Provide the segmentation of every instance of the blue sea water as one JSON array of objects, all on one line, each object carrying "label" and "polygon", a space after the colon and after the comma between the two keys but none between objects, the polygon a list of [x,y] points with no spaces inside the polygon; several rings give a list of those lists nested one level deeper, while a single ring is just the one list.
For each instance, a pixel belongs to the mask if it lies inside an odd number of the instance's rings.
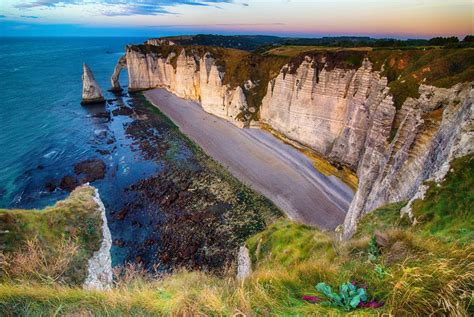
[{"label": "blue sea water", "polygon": [[[105,178],[92,182],[98,189],[106,207],[110,227],[114,241],[125,241],[126,245],[112,248],[113,264],[125,263],[135,256],[135,252],[147,241],[160,239],[156,228],[160,219],[157,207],[143,203],[143,208],[118,221],[116,215],[130,206],[130,202],[140,199],[128,188],[133,184],[162,170],[163,160],[146,152],[140,142],[153,145],[153,139],[159,132],[156,122],[138,121],[131,115],[113,111],[133,108],[134,114],[141,100],[126,93],[118,96],[107,91],[115,64],[124,51],[126,44],[144,42],[143,38],[0,38],[0,85],[2,92],[0,107],[0,208],[42,208],[66,197],[69,193],[59,188],[61,178],[67,175],[74,175],[74,164],[89,159],[101,159],[107,166]],[[105,105],[91,106],[81,106],[82,78],[82,66],[84,62],[90,66],[108,101]],[[146,252],[148,263],[153,263],[157,245],[153,245]],[[179,147],[179,140],[174,140],[180,152],[176,159],[185,158],[189,154],[184,147]],[[127,85],[125,73],[120,80],[123,87]],[[48,189],[47,183],[55,183],[55,190]],[[141,224],[146,224],[150,230],[141,229]],[[147,117],[145,108],[142,112]]]},{"label": "blue sea water", "polygon": [[[123,53],[126,44],[144,42],[142,38],[78,38],[0,38],[0,86],[2,90],[0,109],[0,207],[9,207],[40,208],[66,196],[65,192],[57,191],[53,194],[45,193],[43,189],[45,178],[61,177],[76,161],[96,156],[97,136],[103,133],[97,120],[91,119],[91,110],[80,105],[82,85],[82,63],[88,63],[107,97],[114,97],[105,90],[110,87],[110,76],[117,60]],[[126,76],[121,77],[122,84],[126,87]],[[115,138],[122,137],[115,134]]]}]

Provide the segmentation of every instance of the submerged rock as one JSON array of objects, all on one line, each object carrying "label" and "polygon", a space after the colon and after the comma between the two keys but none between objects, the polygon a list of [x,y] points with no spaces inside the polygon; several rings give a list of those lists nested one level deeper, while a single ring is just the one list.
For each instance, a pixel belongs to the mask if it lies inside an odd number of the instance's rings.
[{"label": "submerged rock", "polygon": [[105,101],[100,88],[96,80],[95,79],[93,74],[89,67],[84,62],[83,67],[83,77],[82,75],[83,82],[83,86],[82,99],[81,104],[105,103]]},{"label": "submerged rock", "polygon": [[80,182],[83,183],[92,182],[96,180],[103,179],[105,175],[106,165],[102,160],[98,159],[92,159],[90,160],[86,160],[76,164],[74,167],[74,172],[78,175],[82,175]]},{"label": "submerged rock", "polygon": [[[101,179],[105,178],[106,167],[105,163],[99,159],[91,159],[89,160],[82,161],[74,165],[74,173],[77,175],[67,175],[62,178],[60,182],[59,187],[63,190],[70,192],[74,190],[77,187],[81,185]],[[53,181],[49,181],[45,184],[45,188],[49,191],[53,191],[56,187]]]},{"label": "submerged rock", "polygon": [[59,187],[63,190],[70,192],[80,185],[80,184],[75,176],[71,175],[66,175],[61,179]]}]

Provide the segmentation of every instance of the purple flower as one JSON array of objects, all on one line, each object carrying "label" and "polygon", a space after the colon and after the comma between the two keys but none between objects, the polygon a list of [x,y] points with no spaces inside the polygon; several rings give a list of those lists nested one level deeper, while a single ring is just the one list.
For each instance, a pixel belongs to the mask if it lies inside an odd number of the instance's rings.
[{"label": "purple flower", "polygon": [[322,299],[318,297],[314,296],[307,295],[303,295],[302,298],[302,300],[307,301],[313,303],[317,303],[321,301]]},{"label": "purple flower", "polygon": [[384,302],[378,302],[374,300],[367,302],[366,303],[360,302],[358,306],[360,308],[378,308],[383,306],[384,304]]}]

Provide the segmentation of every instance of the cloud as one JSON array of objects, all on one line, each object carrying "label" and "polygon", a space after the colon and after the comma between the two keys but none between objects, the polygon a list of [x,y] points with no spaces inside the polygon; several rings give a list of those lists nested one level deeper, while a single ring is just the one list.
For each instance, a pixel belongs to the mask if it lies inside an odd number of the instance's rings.
[{"label": "cloud", "polygon": [[21,8],[25,9],[41,7],[54,7],[67,4],[72,4],[85,3],[84,1],[80,0],[36,0],[34,1],[21,1],[23,2],[16,5],[14,6],[21,9]]},{"label": "cloud", "polygon": [[19,17],[25,18],[36,19],[40,18],[38,16],[28,15],[22,15]]},{"label": "cloud", "polygon": [[234,0],[35,0],[33,1],[24,1],[14,7],[22,9],[41,8],[51,8],[68,5],[106,5],[111,10],[104,11],[102,15],[111,16],[149,15],[170,14],[175,14],[166,8],[181,5],[204,6],[217,6],[217,4],[226,3],[232,3]]}]

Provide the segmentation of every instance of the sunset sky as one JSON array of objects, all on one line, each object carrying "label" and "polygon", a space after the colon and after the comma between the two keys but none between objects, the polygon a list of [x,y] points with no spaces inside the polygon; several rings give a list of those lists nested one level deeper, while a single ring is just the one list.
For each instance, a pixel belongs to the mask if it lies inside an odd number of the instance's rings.
[{"label": "sunset sky", "polygon": [[276,0],[262,0],[258,1],[246,0],[127,0],[0,0],[0,36],[26,35],[30,36],[65,35],[96,36],[153,36],[202,33],[239,34],[267,34],[289,36],[364,35],[377,37],[422,38],[437,36],[455,35],[461,37],[473,33],[474,9],[473,0],[317,0],[310,1]]}]

